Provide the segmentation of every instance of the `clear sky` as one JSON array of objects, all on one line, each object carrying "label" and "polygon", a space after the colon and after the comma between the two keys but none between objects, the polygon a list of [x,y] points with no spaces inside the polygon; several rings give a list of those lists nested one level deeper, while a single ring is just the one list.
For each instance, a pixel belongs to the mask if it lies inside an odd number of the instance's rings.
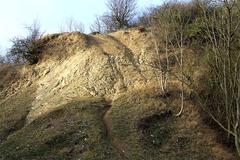
[{"label": "clear sky", "polygon": [[[33,20],[36,19],[40,22],[42,30],[48,33],[52,33],[59,32],[60,28],[66,21],[70,17],[76,20],[81,21],[85,26],[87,32],[89,27],[93,23],[96,15],[100,15],[107,10],[106,7],[106,0],[0,0],[0,51],[5,49],[10,46],[10,39],[16,36],[20,36],[25,34],[24,26],[27,25],[32,24]],[[138,0],[138,10],[140,11],[152,5],[160,5],[163,0]]]}]

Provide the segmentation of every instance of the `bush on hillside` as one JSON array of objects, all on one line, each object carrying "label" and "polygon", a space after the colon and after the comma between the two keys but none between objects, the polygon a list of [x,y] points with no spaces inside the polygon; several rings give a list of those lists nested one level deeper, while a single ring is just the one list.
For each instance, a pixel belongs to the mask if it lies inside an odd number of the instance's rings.
[{"label": "bush on hillside", "polygon": [[43,46],[43,44],[41,40],[40,40],[43,34],[42,34],[40,30],[40,26],[38,23],[34,23],[30,26],[26,27],[28,34],[26,37],[20,38],[22,37],[17,37],[11,40],[12,44],[11,48],[9,50],[8,55],[7,55],[10,61],[14,63],[24,63],[35,64],[37,63],[42,52]]}]

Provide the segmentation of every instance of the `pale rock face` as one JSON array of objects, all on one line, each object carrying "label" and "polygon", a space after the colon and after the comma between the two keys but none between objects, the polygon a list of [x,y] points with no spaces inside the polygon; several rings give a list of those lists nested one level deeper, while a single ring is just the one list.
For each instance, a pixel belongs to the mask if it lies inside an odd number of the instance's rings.
[{"label": "pale rock face", "polygon": [[32,108],[27,118],[27,123],[29,123],[38,117],[51,111],[62,105],[79,98],[95,96],[104,97],[111,99],[115,99],[119,94],[136,89],[147,87],[154,84],[156,80],[154,70],[147,65],[153,62],[155,55],[149,33],[141,33],[137,30],[132,30],[131,32],[121,31],[107,35],[102,35],[100,34],[92,36],[83,35],[79,33],[65,33],[57,35],[52,35],[45,37],[46,43],[49,47],[46,49],[45,54],[50,56],[42,61],[33,68],[31,72],[35,71],[37,76],[33,76],[29,74],[30,84],[37,86],[36,93],[37,96],[32,104]]}]

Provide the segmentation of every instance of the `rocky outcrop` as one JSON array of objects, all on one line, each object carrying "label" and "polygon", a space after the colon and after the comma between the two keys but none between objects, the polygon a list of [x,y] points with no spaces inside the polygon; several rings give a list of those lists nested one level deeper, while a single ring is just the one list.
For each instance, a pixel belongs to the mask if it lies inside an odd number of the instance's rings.
[{"label": "rocky outcrop", "polygon": [[[136,29],[131,31],[122,31],[106,35],[99,34],[95,35],[84,35],[78,32],[72,33],[65,33],[57,35],[51,35],[44,38],[46,48],[41,62],[32,68],[31,69],[32,74],[25,76],[32,80],[28,83],[32,85],[37,85],[36,98],[33,103],[33,106],[27,118],[29,123],[41,115],[49,112],[60,106],[80,97],[106,97],[112,99],[116,98],[120,93],[131,90],[148,86],[154,83],[155,79],[155,74],[153,69],[148,64],[152,63],[155,58],[155,54],[152,50],[152,45],[150,37],[148,33],[142,32]],[[30,71],[24,71],[25,73]]]}]

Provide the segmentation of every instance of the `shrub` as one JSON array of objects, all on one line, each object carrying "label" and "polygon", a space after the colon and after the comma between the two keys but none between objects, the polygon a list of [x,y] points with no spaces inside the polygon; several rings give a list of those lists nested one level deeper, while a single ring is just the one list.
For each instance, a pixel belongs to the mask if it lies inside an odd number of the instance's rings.
[{"label": "shrub", "polygon": [[11,62],[18,63],[24,63],[35,64],[38,62],[40,54],[42,53],[43,44],[41,40],[40,40],[43,34],[42,34],[40,30],[40,26],[38,23],[34,23],[30,26],[27,26],[26,28],[28,32],[28,35],[25,37],[21,38],[17,37],[11,40],[12,44],[12,47],[10,48],[7,56],[8,56]]}]

